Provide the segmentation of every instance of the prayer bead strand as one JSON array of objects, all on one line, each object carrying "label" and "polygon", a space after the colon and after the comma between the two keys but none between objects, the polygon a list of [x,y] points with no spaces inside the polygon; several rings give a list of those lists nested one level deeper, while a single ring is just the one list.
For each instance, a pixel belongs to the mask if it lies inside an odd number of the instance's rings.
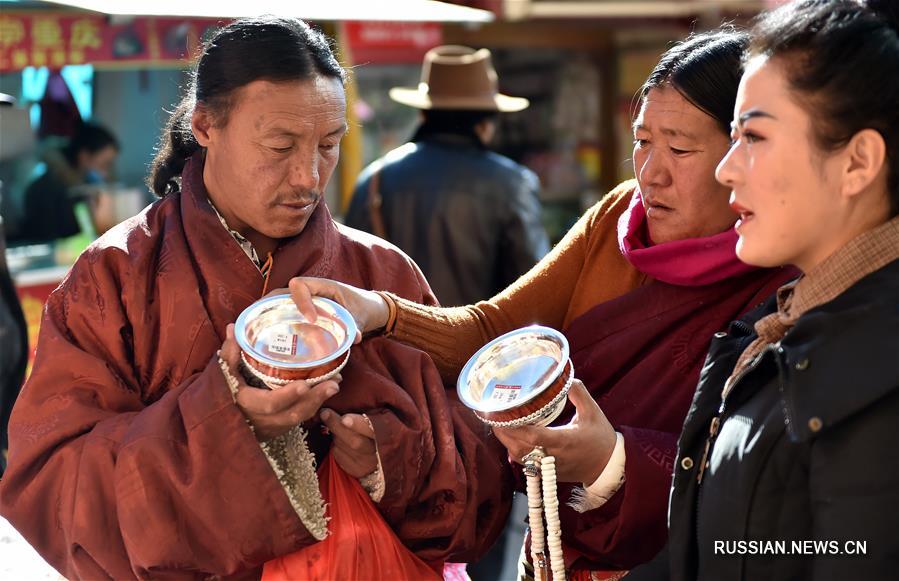
[{"label": "prayer bead strand", "polygon": [[[558,505],[557,482],[554,456],[545,456],[542,448],[537,447],[523,459],[528,499],[529,519],[531,534],[531,554],[535,581],[545,581],[546,565],[545,550],[549,548],[550,566],[553,581],[565,581],[565,571],[561,540],[561,525],[558,513]],[[544,529],[544,512],[546,519],[546,526]]]},{"label": "prayer bead strand", "polygon": [[544,545],[545,533],[543,525],[543,501],[541,493],[540,469],[542,454],[538,448],[525,458],[526,462],[524,467],[528,499],[529,523],[531,534],[531,554],[535,581],[545,581],[543,575],[545,567],[544,552]]},{"label": "prayer bead strand", "polygon": [[555,457],[546,455],[541,462],[540,469],[542,475],[544,511],[546,515],[547,545],[548,545],[553,581],[565,581],[565,571],[561,537],[561,526],[558,509],[559,507],[557,489],[557,482],[555,464]]}]

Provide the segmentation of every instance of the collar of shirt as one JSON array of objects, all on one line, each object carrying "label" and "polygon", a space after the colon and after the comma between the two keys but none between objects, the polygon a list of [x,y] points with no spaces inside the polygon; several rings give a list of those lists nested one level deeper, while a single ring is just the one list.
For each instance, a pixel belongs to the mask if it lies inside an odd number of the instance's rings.
[{"label": "collar of shirt", "polygon": [[214,212],[215,212],[221,224],[229,233],[248,257],[249,257],[260,271],[263,265],[256,250],[253,246],[251,242],[238,232],[229,227],[229,226],[224,218],[217,209],[211,200],[212,199],[207,199]]},{"label": "collar of shirt", "polygon": [[806,312],[818,306],[831,301],[866,276],[899,258],[899,215],[883,224],[858,236],[839,249],[796,281],[791,293],[778,291],[778,309],[786,321],[792,323]]},{"label": "collar of shirt", "polygon": [[721,398],[726,398],[744,369],[751,365],[768,345],[780,341],[802,315],[812,309],[833,300],[863,278],[899,258],[899,216],[856,237],[797,280],[786,284],[777,290],[777,311],[759,319],[754,326],[758,337],[741,354],[732,373],[725,383]]}]

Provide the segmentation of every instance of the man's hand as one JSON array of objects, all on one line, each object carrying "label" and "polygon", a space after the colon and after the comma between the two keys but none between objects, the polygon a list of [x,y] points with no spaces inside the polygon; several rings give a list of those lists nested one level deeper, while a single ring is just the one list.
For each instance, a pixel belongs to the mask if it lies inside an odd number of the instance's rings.
[{"label": "man's hand", "polygon": [[581,382],[575,379],[568,394],[569,399],[576,407],[576,414],[567,425],[551,428],[527,426],[516,428],[493,428],[497,437],[507,448],[511,457],[518,462],[537,446],[542,446],[547,454],[556,457],[557,477],[559,481],[592,484],[603,471],[614,449],[617,439],[615,431],[597,404]]},{"label": "man's hand", "polygon": [[315,416],[324,401],[338,393],[339,376],[334,380],[325,381],[311,387],[304,381],[294,381],[276,390],[260,389],[247,385],[239,371],[240,349],[234,337],[234,324],[229,324],[226,331],[227,335],[221,350],[221,356],[238,382],[238,389],[236,403],[253,428],[258,441],[266,441],[286,433],[295,426]]},{"label": "man's hand", "polygon": [[368,475],[375,471],[378,466],[374,431],[365,417],[359,414],[346,414],[342,416],[332,410],[325,408],[320,412],[320,418],[331,433],[334,439],[332,451],[338,464],[345,472],[358,479]]}]

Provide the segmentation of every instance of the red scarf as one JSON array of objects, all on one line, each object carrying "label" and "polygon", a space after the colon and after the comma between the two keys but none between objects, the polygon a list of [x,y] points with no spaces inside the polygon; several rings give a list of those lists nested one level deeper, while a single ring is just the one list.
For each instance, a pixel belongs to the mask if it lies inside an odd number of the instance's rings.
[{"label": "red scarf", "polygon": [[639,271],[665,283],[680,286],[702,286],[715,283],[753,271],[757,268],[739,261],[735,251],[738,235],[733,227],[724,232],[709,237],[684,239],[653,245],[649,238],[646,215],[641,194],[638,187],[634,192],[629,208],[620,216],[618,223],[618,234],[619,246],[624,257]]}]

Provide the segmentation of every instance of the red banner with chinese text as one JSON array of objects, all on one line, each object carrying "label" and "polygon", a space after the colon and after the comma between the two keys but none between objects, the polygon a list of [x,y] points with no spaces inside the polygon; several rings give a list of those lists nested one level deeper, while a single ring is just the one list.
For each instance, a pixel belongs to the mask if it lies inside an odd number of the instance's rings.
[{"label": "red banner with chinese text", "polygon": [[441,24],[430,22],[372,22],[350,21],[343,24],[346,44],[352,53],[353,64],[389,64],[420,63],[425,53],[432,48],[442,43],[443,34]]},{"label": "red banner with chinese text", "polygon": [[99,66],[119,66],[131,64],[147,64],[167,66],[184,66],[190,56],[194,54],[200,40],[226,22],[213,19],[192,19],[140,17],[110,23],[105,16],[89,14],[43,12],[20,12],[4,11],[0,16],[0,72],[16,71],[31,66],[57,69],[63,66],[88,63]]}]

